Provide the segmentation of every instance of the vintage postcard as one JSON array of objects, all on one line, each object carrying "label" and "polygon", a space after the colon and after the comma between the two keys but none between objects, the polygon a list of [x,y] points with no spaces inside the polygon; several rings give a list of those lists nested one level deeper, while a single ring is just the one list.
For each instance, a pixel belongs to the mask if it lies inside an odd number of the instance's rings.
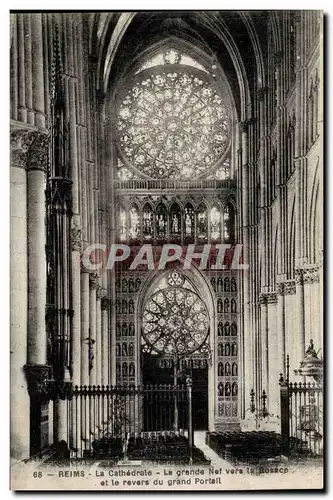
[{"label": "vintage postcard", "polygon": [[10,13],[11,277],[11,486],[12,490],[163,490],[167,491],[212,490],[322,489],[324,463],[323,392],[323,12],[318,10],[174,11],[56,11],[14,11]]}]

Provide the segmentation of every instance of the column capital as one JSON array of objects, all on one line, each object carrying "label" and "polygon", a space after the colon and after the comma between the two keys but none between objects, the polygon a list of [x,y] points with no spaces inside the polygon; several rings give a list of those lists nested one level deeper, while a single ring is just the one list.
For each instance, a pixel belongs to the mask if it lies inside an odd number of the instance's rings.
[{"label": "column capital", "polygon": [[10,133],[11,162],[18,167],[30,170],[39,170],[46,172],[48,164],[49,154],[49,134],[45,131],[34,129],[12,126]]},{"label": "column capital", "polygon": [[28,364],[24,366],[24,370],[27,382],[29,395],[31,399],[36,400],[43,402],[43,401],[48,402],[51,398],[51,388],[50,384],[51,374],[51,367],[47,365],[32,364]]},{"label": "column capital", "polygon": [[44,132],[36,131],[32,133],[33,137],[31,144],[28,151],[27,162],[27,167],[29,171],[34,170],[39,170],[43,172],[47,172],[49,157],[49,145],[50,135]]},{"label": "column capital", "polygon": [[286,280],[286,281],[278,283],[277,286],[277,291],[278,295],[292,295],[296,293],[296,285],[295,280]]},{"label": "column capital", "polygon": [[25,169],[27,165],[27,157],[29,149],[33,140],[32,130],[27,129],[23,128],[12,128],[10,132],[10,146],[11,160],[12,164],[18,167]]},{"label": "column capital", "polygon": [[259,299],[259,303],[262,304],[272,304],[277,303],[278,299],[277,298],[277,292],[275,291],[271,291],[273,292],[265,292],[260,294]]},{"label": "column capital", "polygon": [[295,269],[295,274],[296,284],[308,284],[317,283],[320,281],[319,270],[320,266],[317,264],[313,264],[315,265],[308,265],[303,267],[299,267]]},{"label": "column capital", "polygon": [[82,228],[76,227],[72,227],[71,232],[71,241],[72,251],[79,251],[79,253],[82,249],[81,229]]}]

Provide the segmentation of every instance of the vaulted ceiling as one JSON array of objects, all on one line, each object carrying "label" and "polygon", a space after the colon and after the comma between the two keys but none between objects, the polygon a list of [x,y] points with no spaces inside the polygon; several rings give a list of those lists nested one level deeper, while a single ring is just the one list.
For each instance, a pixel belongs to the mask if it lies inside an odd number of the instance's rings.
[{"label": "vaulted ceiling", "polygon": [[267,46],[267,33],[269,24],[275,38],[276,51],[278,47],[278,15],[273,11],[142,11],[144,12],[104,13],[85,14],[89,27],[89,38],[90,54],[97,59],[99,89],[107,94],[114,82],[127,71],[133,61],[155,44],[171,36],[184,41],[219,62],[228,80],[233,96],[239,118],[243,119],[251,117],[253,104],[251,97],[256,89],[266,84],[265,65]]}]

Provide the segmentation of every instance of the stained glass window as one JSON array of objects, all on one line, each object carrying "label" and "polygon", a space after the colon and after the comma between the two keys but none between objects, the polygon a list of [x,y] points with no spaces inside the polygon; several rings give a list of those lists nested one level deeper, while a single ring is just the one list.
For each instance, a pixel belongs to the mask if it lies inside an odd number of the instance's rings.
[{"label": "stained glass window", "polygon": [[179,240],[181,236],[181,221],[180,208],[178,204],[174,203],[171,208],[170,215],[170,235],[171,239],[175,240]]},{"label": "stained glass window", "polygon": [[230,142],[230,124],[229,113],[223,101],[215,89],[215,84],[206,73],[192,66],[187,68],[182,65],[181,55],[175,51],[164,51],[163,64],[141,72],[135,76],[133,85],[127,92],[119,105],[117,127],[121,156],[125,166],[121,167],[121,179],[131,178],[128,166],[134,169],[135,173],[151,178],[170,179],[189,179],[205,177],[216,167],[228,149]]},{"label": "stained glass window", "polygon": [[194,229],[195,231],[194,224],[194,210],[191,204],[190,205],[189,203],[185,205],[184,216],[185,235],[185,239],[194,239]]},{"label": "stained glass window", "polygon": [[165,64],[180,64],[197,68],[203,71],[208,72],[205,68],[191,57],[185,54],[180,53],[178,50],[171,48],[163,52],[161,52],[152,57],[143,64],[137,72],[138,73],[143,70],[158,66]]},{"label": "stained glass window", "polygon": [[213,179],[222,180],[229,179],[230,177],[230,158],[226,158],[223,162],[223,163],[218,165],[214,172],[207,176],[207,179]]},{"label": "stained glass window", "polygon": [[223,233],[224,241],[227,242],[233,242],[234,238],[234,233],[235,215],[233,206],[229,203],[224,207],[223,222],[224,222],[223,227],[224,225]]},{"label": "stained glass window", "polygon": [[127,230],[126,225],[127,227],[126,220],[126,212],[125,210],[121,208],[119,211],[119,222],[120,220],[119,227],[119,235],[120,241],[125,241],[127,238]]},{"label": "stained glass window", "polygon": [[144,240],[151,240],[153,237],[153,212],[151,206],[148,204],[146,204],[143,209],[143,229],[142,231]]},{"label": "stained glass window", "polygon": [[219,240],[221,237],[221,214],[220,210],[216,207],[215,206],[211,209],[210,214],[210,223],[211,239],[214,240]]},{"label": "stained glass window", "polygon": [[177,271],[172,271],[168,277],[166,288],[161,288],[150,297],[144,309],[142,326],[144,339],[158,353],[173,355],[183,355],[192,353],[199,349],[204,343],[208,334],[209,320],[206,306],[195,292],[185,287],[185,278]]},{"label": "stained glass window", "polygon": [[167,211],[164,205],[162,204],[161,204],[157,206],[156,213],[156,232],[157,238],[162,240],[166,239],[167,233]]},{"label": "stained glass window", "polygon": [[138,210],[135,206],[133,208],[132,206],[129,212],[129,235],[130,239],[135,240],[139,239],[140,237],[140,222]]},{"label": "stained glass window", "polygon": [[207,240],[208,232],[207,210],[207,209],[205,205],[200,205],[200,206],[197,213],[197,233],[198,241],[202,241]]}]

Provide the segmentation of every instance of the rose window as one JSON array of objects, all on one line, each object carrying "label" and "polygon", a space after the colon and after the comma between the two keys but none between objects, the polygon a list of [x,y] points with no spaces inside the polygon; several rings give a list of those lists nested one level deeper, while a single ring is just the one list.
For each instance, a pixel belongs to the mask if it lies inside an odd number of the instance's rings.
[{"label": "rose window", "polygon": [[121,158],[125,165],[141,176],[163,179],[190,179],[204,177],[223,160],[230,144],[230,122],[227,109],[215,87],[215,83],[208,74],[195,68],[189,68],[178,63],[177,54],[165,52],[165,65],[145,70],[135,76],[133,86],[126,91],[118,109],[117,131]]},{"label": "rose window", "polygon": [[168,283],[172,282],[174,286],[159,290],[150,297],[145,308],[143,316],[143,335],[147,343],[158,353],[172,355],[188,355],[198,350],[204,343],[208,335],[209,321],[208,313],[206,307],[198,295],[193,291],[186,288],[181,288],[182,283],[177,278],[176,273],[168,278]]}]

